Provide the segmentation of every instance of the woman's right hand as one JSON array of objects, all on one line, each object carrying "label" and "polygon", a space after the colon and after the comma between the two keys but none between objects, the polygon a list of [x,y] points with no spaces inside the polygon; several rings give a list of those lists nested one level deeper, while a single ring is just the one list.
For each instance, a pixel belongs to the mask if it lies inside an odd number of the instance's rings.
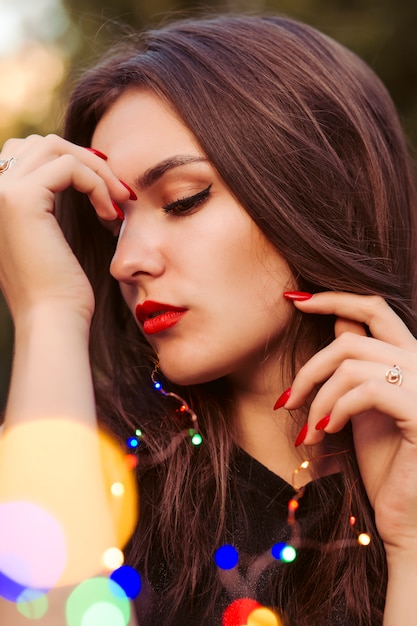
[{"label": "woman's right hand", "polygon": [[[0,502],[5,504],[10,526],[20,528],[27,511],[42,516],[62,541],[51,540],[47,532],[25,535],[25,541],[42,543],[48,562],[56,560],[56,545],[63,556],[59,562],[59,570],[45,585],[45,568],[34,560],[34,550],[27,550],[16,566],[12,554],[19,555],[19,532],[11,535],[10,576],[18,585],[27,583],[21,579],[30,571],[34,586],[51,588],[53,608],[46,613],[45,624],[64,624],[67,597],[54,593],[53,586],[70,587],[102,570],[103,555],[109,546],[117,545],[115,517],[109,505],[108,490],[103,473],[102,447],[98,434],[95,399],[89,355],[89,327],[94,306],[92,287],[65,239],[54,214],[56,193],[70,186],[89,196],[99,218],[111,221],[118,217],[111,201],[122,203],[129,199],[129,192],[117,178],[103,159],[90,151],[55,136],[41,137],[33,136],[23,140],[14,139],[7,142],[0,155],[0,160],[17,159],[0,177],[0,284],[15,322],[14,356],[0,449]],[[0,598],[0,623],[16,623],[7,606]],[[16,510],[8,506],[18,501],[22,507]]]},{"label": "woman's right hand", "polygon": [[105,160],[85,148],[73,144],[55,135],[41,136],[34,135],[24,139],[12,139],[6,142],[0,154],[0,161],[13,157],[17,160],[0,176],[0,286],[15,322],[35,307],[45,304],[75,312],[90,320],[94,309],[94,298],[90,284],[66,241],[54,215],[55,195],[70,186],[83,193],[87,194],[99,217],[104,220],[113,221],[119,219],[111,201],[122,203],[129,199],[129,192],[113,173]]}]

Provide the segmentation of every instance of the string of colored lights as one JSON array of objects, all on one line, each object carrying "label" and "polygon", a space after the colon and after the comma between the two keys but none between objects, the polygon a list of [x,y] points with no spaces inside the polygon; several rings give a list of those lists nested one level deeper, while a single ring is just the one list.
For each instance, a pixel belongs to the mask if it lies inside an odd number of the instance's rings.
[{"label": "string of colored lights", "polygon": [[179,412],[188,414],[191,420],[192,427],[186,431],[190,435],[193,445],[200,446],[203,440],[199,430],[198,419],[196,414],[194,411],[183,398],[174,392],[165,390],[160,382],[156,380],[156,375],[160,364],[157,363],[151,375],[151,379],[155,389],[164,396],[168,397],[172,397],[180,403]]}]

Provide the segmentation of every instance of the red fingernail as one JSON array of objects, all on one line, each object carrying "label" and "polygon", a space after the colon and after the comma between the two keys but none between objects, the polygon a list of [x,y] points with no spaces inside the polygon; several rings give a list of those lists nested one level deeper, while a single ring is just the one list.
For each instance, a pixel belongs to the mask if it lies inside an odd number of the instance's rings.
[{"label": "red fingernail", "polygon": [[112,200],[112,204],[116,212],[119,219],[123,221],[125,219],[124,214],[120,207],[113,201]]},{"label": "red fingernail", "polygon": [[306,437],[308,429],[308,424],[306,423],[302,428],[299,433],[295,441],[295,447],[297,447],[301,445],[304,441]]},{"label": "red fingernail", "polygon": [[324,430],[327,426],[330,420],[330,414],[329,414],[325,416],[316,424],[315,429],[319,431],[322,430]]},{"label": "red fingernail", "polygon": [[107,160],[108,158],[105,154],[97,150],[90,147],[85,148],[100,158],[104,160]]},{"label": "red fingernail", "polygon": [[313,294],[307,292],[295,291],[288,291],[283,293],[283,296],[287,299],[293,301],[305,301],[310,299],[313,295]]},{"label": "red fingernail", "polygon": [[137,196],[135,193],[124,181],[120,180],[121,184],[129,191],[130,195],[130,200],[137,200]]},{"label": "red fingernail", "polygon": [[275,403],[274,408],[274,410],[281,408],[285,405],[289,398],[291,394],[291,388],[288,388],[281,394]]}]

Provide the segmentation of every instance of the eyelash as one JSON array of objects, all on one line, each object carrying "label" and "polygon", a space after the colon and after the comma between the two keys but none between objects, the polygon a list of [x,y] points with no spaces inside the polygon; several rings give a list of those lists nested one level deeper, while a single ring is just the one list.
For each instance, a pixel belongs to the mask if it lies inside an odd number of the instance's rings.
[{"label": "eyelash", "polygon": [[196,209],[209,199],[210,193],[212,185],[210,184],[207,188],[191,196],[187,196],[179,199],[171,203],[167,204],[162,207],[165,214],[181,215],[185,215]]}]

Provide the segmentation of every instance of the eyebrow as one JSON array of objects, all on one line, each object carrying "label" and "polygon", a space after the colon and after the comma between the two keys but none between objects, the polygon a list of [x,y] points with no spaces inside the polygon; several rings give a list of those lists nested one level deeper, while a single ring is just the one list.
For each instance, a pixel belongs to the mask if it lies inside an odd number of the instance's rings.
[{"label": "eyebrow", "polygon": [[150,187],[164,175],[168,171],[177,167],[191,163],[208,162],[208,158],[189,155],[175,155],[162,161],[155,166],[146,170],[144,174],[135,180],[135,185],[140,189],[144,190]]}]

